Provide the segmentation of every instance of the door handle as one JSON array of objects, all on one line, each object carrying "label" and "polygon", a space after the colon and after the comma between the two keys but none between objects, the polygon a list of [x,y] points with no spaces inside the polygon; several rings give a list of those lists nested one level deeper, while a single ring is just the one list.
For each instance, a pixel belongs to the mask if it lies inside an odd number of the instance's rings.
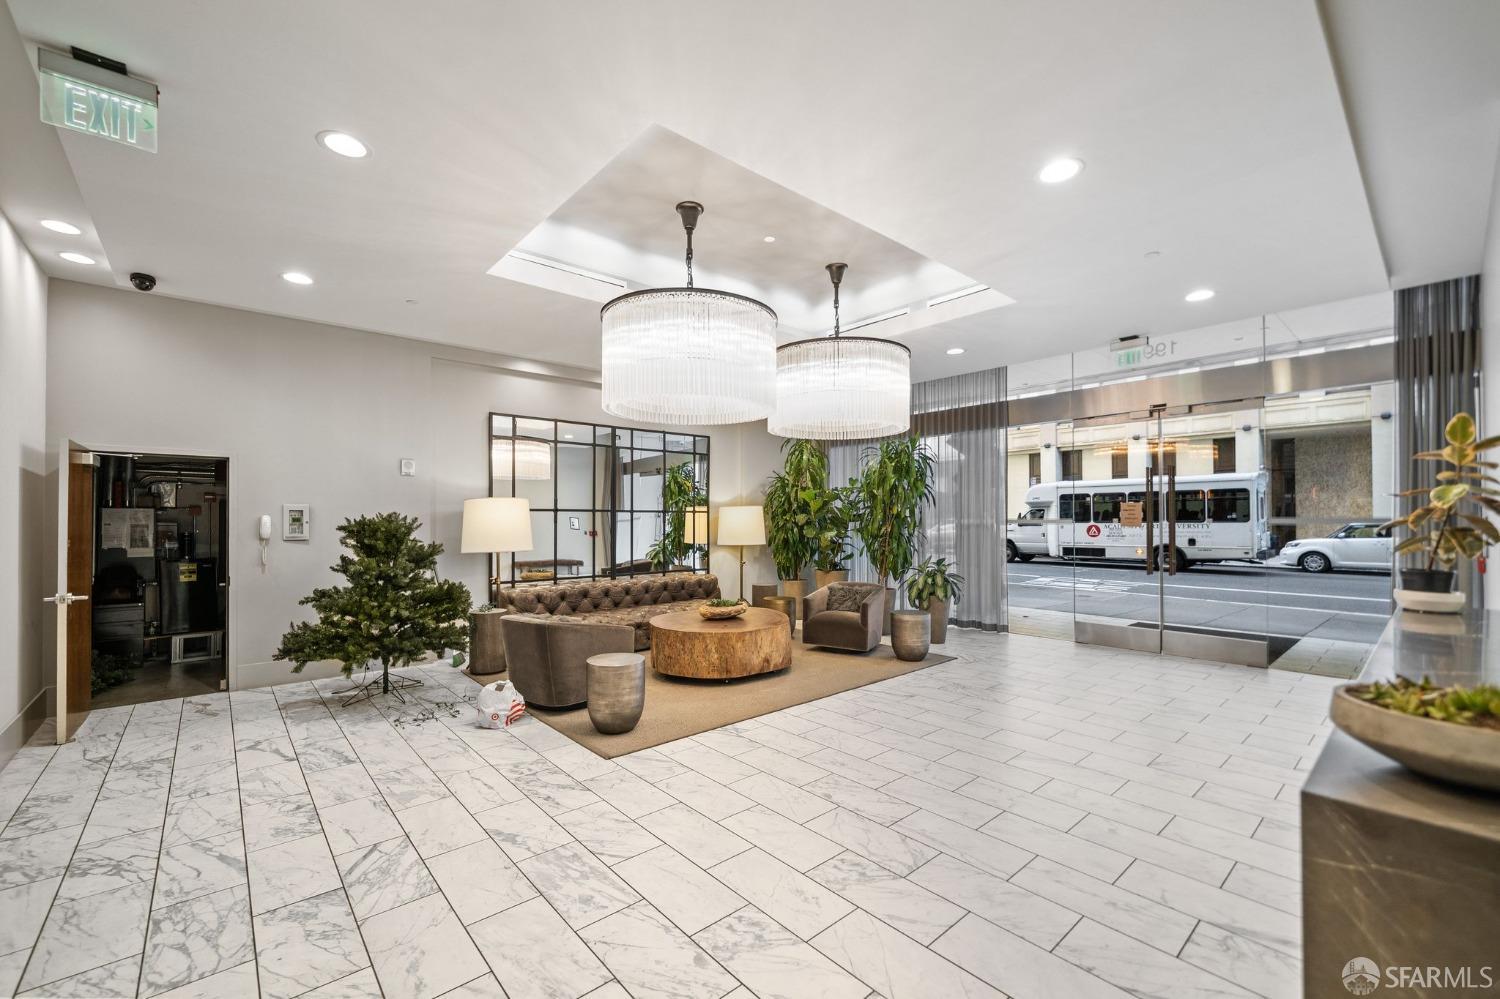
[{"label": "door handle", "polygon": [[85,601],[88,599],[88,595],[76,595],[69,593],[59,593],[52,596],[42,598],[44,602],[53,603],[61,606],[65,606],[74,602]]},{"label": "door handle", "polygon": [[1167,571],[1169,575],[1175,575],[1177,571],[1175,554],[1176,552],[1177,500],[1175,484],[1175,470],[1170,470],[1167,477],[1168,485],[1168,507],[1167,511],[1168,535],[1167,541],[1169,562]]},{"label": "door handle", "polygon": [[1155,570],[1154,565],[1155,554],[1154,549],[1154,527],[1156,512],[1154,474],[1154,466],[1148,465],[1145,481],[1145,507],[1144,516],[1146,531],[1146,575],[1152,575]]}]

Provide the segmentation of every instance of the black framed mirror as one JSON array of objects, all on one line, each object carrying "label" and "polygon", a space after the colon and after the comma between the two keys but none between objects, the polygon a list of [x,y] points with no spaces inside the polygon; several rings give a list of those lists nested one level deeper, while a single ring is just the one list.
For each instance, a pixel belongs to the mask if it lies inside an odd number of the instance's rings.
[{"label": "black framed mirror", "polygon": [[499,556],[493,572],[501,585],[623,577],[672,572],[707,572],[708,563],[709,438],[704,435],[586,423],[492,412],[488,419],[490,496],[527,498],[531,508],[533,549]]}]

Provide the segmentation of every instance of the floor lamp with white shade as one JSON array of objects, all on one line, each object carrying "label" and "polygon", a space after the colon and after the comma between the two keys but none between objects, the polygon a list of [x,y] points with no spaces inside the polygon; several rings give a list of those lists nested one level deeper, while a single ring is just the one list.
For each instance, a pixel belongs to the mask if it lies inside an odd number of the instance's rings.
[{"label": "floor lamp with white shade", "polygon": [[767,543],[763,509],[760,505],[747,506],[725,506],[720,508],[717,542],[720,546],[737,546],[739,550],[739,599],[746,602],[744,595],[744,568],[745,564],[744,547],[749,546],[761,546]]},{"label": "floor lamp with white shade", "polygon": [[497,497],[486,497],[464,500],[461,537],[461,552],[494,554],[497,558],[494,574],[489,577],[491,603],[498,599],[499,570],[498,559],[499,554],[529,551],[533,546],[531,516],[529,501],[523,498]]}]

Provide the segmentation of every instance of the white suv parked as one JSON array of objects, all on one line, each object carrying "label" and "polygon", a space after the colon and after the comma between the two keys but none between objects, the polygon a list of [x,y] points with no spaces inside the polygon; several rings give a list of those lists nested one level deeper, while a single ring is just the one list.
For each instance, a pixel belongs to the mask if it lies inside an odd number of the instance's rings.
[{"label": "white suv parked", "polygon": [[1299,568],[1305,571],[1319,573],[1337,569],[1391,569],[1393,546],[1390,529],[1381,527],[1381,522],[1353,522],[1342,527],[1326,538],[1295,540],[1287,543],[1267,564]]}]

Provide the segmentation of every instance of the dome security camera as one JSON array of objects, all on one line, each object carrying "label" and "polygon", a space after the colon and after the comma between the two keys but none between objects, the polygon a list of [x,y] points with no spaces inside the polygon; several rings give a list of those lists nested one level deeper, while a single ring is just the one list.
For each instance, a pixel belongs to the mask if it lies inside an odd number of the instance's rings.
[{"label": "dome security camera", "polygon": [[138,290],[144,292],[152,291],[156,286],[157,280],[153,275],[143,272],[134,272],[129,275],[129,279],[132,285]]}]

